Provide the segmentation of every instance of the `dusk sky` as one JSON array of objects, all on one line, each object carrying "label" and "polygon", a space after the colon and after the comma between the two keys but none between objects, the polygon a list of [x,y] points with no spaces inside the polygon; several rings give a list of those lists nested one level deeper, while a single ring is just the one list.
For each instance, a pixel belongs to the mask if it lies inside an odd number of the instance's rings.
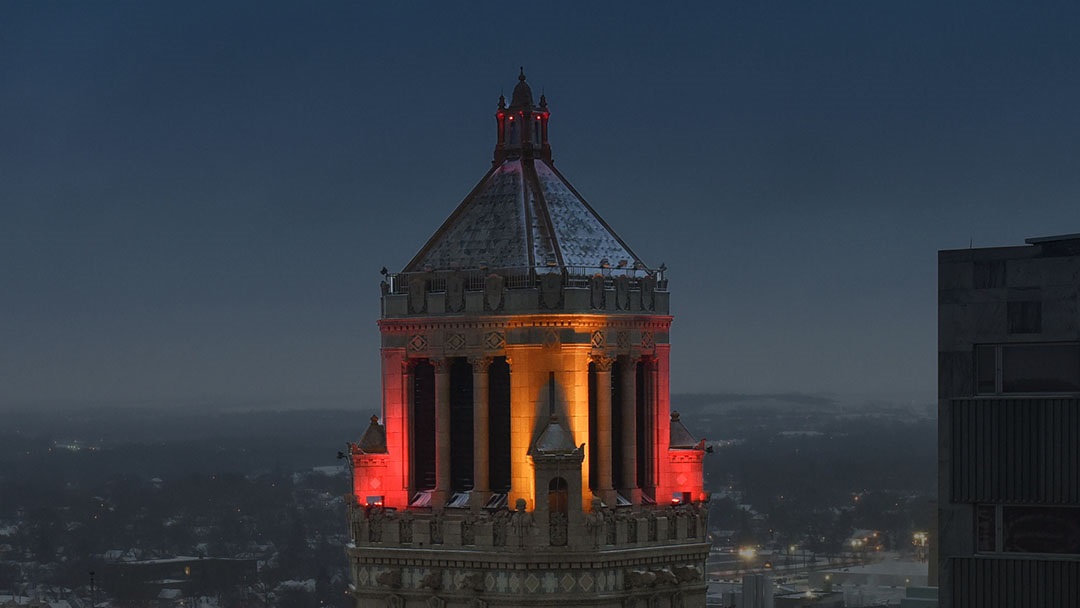
[{"label": "dusk sky", "polygon": [[787,2],[617,3],[538,3],[3,2],[0,13],[0,406],[91,404],[378,408],[379,268],[400,270],[490,167],[498,96],[511,93],[521,64],[535,92],[547,94],[555,164],[644,261],[668,266],[673,301],[672,392],[806,392],[933,401],[936,384],[936,254],[939,249],[1023,244],[1024,238],[1080,231],[1080,3],[806,1]]}]

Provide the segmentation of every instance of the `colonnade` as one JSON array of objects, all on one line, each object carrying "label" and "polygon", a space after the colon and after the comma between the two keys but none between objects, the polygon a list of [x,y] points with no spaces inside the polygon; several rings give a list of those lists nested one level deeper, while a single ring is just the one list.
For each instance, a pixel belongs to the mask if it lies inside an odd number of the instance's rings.
[{"label": "colonnade", "polygon": [[[525,461],[525,454],[511,454],[509,439],[510,394],[508,378],[499,379],[499,395],[492,396],[492,363],[497,359],[489,356],[472,356],[465,358],[407,358],[402,367],[409,451],[408,470],[403,472],[410,498],[419,491],[431,490],[431,506],[442,506],[455,492],[472,491],[474,504],[484,504],[492,493],[509,491],[511,461]],[[648,494],[657,486],[655,454],[658,442],[655,436],[657,366],[652,358],[613,357],[600,354],[588,357],[589,370],[596,387],[595,402],[590,404],[589,428],[595,428],[595,443],[588,451],[595,477],[589,483],[594,493],[609,505],[616,505],[617,493],[635,504],[641,503],[643,487]],[[452,460],[465,456],[453,446],[452,391],[463,388],[452,381],[451,367],[466,361],[472,372],[471,480],[453,474]],[[425,393],[426,379],[418,384],[417,369],[425,363],[433,368],[433,395]],[[422,477],[421,472],[430,472],[431,463],[424,460],[429,453],[434,456],[434,483]],[[504,358],[508,375],[513,375],[510,358]],[[421,418],[433,414],[433,433],[431,421]],[[612,384],[616,370],[618,386]]]}]

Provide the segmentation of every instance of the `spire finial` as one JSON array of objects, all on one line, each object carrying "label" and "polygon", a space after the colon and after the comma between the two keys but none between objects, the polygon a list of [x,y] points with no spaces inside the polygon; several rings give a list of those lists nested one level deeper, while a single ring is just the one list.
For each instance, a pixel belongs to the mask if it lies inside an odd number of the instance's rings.
[{"label": "spire finial", "polygon": [[518,76],[519,81],[524,82],[526,79],[523,66],[520,66],[520,70],[519,77]]}]

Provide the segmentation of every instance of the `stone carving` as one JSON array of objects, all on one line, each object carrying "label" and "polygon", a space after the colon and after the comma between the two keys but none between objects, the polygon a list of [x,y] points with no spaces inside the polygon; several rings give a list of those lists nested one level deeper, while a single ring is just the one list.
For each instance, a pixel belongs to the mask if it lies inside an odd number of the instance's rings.
[{"label": "stone carving", "polygon": [[385,514],[383,508],[377,507],[370,507],[368,514],[368,541],[375,543],[382,542],[382,537],[383,525]]},{"label": "stone carving", "polygon": [[568,541],[568,521],[566,513],[554,512],[549,515],[549,541],[552,546],[565,546]]},{"label": "stone carving", "polygon": [[413,542],[413,516],[410,511],[406,510],[402,515],[398,522],[399,528],[399,538],[401,543],[405,544]]},{"label": "stone carving", "polygon": [[597,330],[592,333],[591,338],[591,346],[595,349],[599,349],[604,347],[606,343],[606,338],[604,332],[600,330]]},{"label": "stone carving", "polygon": [[672,570],[679,582],[692,582],[700,579],[702,574],[700,568],[692,565],[680,565],[674,567]]},{"label": "stone carving", "polygon": [[596,274],[589,278],[590,300],[590,305],[592,309],[601,310],[605,308],[605,278],[600,274]]},{"label": "stone carving", "polygon": [[560,343],[560,338],[558,332],[552,328],[545,331],[543,339],[543,346],[546,348],[557,348]]},{"label": "stone carving", "polygon": [[619,349],[624,350],[630,348],[630,332],[625,330],[617,332],[617,344]]},{"label": "stone carving", "polygon": [[650,510],[646,512],[647,522],[647,539],[650,541],[657,541],[658,529],[657,517],[654,511]]},{"label": "stone carving", "polygon": [[603,533],[605,527],[603,510],[600,498],[593,498],[591,511],[586,516],[586,528],[593,540],[594,546],[598,546],[601,534]]},{"label": "stone carving", "polygon": [[651,587],[656,584],[657,576],[654,572],[647,570],[630,570],[625,572],[624,577],[625,585],[627,589],[631,589],[647,587]]},{"label": "stone carving", "polygon": [[484,309],[487,311],[498,311],[502,310],[505,279],[500,275],[493,273],[485,277],[484,290]]},{"label": "stone carving", "polygon": [[562,296],[563,298],[562,286],[563,278],[561,273],[556,272],[552,272],[540,275],[540,308],[553,310],[562,308]]},{"label": "stone carving", "polygon": [[686,534],[687,538],[695,538],[697,535],[697,525],[698,517],[696,512],[686,512],[684,516],[686,520]]},{"label": "stone carving", "polygon": [[595,366],[596,371],[601,372],[610,372],[615,359],[605,354],[599,353],[590,356],[591,361]]},{"label": "stone carving", "polygon": [[444,344],[446,350],[453,351],[459,351],[466,346],[466,339],[463,333],[447,333]]},{"label": "stone carving", "polygon": [[433,514],[429,522],[430,538],[431,544],[443,544],[444,540],[444,516],[442,512],[438,511]]},{"label": "stone carving", "polygon": [[493,545],[501,547],[506,546],[507,536],[508,521],[510,517],[510,513],[504,509],[495,514],[493,522]]},{"label": "stone carving", "polygon": [[457,589],[461,591],[467,591],[480,592],[484,590],[484,575],[480,572],[468,572],[470,573],[459,574],[455,575],[455,584]]},{"label": "stone carving", "polygon": [[431,596],[427,601],[428,608],[445,608],[446,602],[441,598],[437,596]]},{"label": "stone carving", "polygon": [[630,291],[629,280],[626,275],[620,275],[615,278],[616,306],[617,310],[630,310]]},{"label": "stone carving", "polygon": [[671,608],[684,608],[684,599],[683,595],[681,591],[678,591],[671,595],[670,602]]},{"label": "stone carving", "polygon": [[416,352],[422,352],[427,348],[428,344],[427,338],[422,334],[415,334],[410,337],[408,344],[409,350]]},{"label": "stone carving", "polygon": [[617,543],[617,521],[613,509],[608,508],[604,513],[604,519],[606,526],[606,538],[605,540],[606,544],[613,545]]},{"label": "stone carving", "polygon": [[644,330],[641,334],[642,340],[642,348],[647,351],[652,350],[655,346],[654,338],[652,332],[648,330]]},{"label": "stone carving", "polygon": [[626,517],[627,541],[629,543],[636,543],[638,538],[638,522],[637,517]]},{"label": "stone carving", "polygon": [[465,515],[461,523],[461,541],[463,545],[476,545],[475,535],[476,537],[475,526],[478,517],[471,511],[468,511]]},{"label": "stone carving", "polygon": [[410,277],[408,281],[408,307],[410,313],[426,313],[427,275],[417,274]]},{"label": "stone carving", "polygon": [[474,355],[468,357],[467,361],[472,368],[474,374],[479,373],[486,374],[493,360],[491,356]]},{"label": "stone carving", "polygon": [[[488,608],[488,603],[482,599],[476,598],[472,598],[469,603],[469,608]],[[483,590],[480,589],[476,591]],[[682,608],[681,606],[678,608]]]},{"label": "stone carving", "polygon": [[662,568],[651,571],[656,575],[656,584],[660,585],[661,584],[675,585],[679,582],[676,576],[670,568]]},{"label": "stone carving", "polygon": [[670,541],[678,538],[678,525],[677,514],[674,508],[668,507],[666,510],[666,515],[668,527],[667,528],[667,536]]},{"label": "stone carving", "polygon": [[649,274],[639,280],[640,288],[640,301],[642,310],[651,311],[655,310],[655,301],[654,294],[657,283],[655,275]]},{"label": "stone carving", "polygon": [[680,580],[673,570],[669,568],[658,568],[660,569],[638,570],[629,570],[624,573],[625,588],[629,589],[646,588],[667,585],[678,585]]},{"label": "stone carving", "polygon": [[425,574],[420,580],[420,587],[435,590],[441,589],[442,585],[443,574],[441,569],[432,569]]},{"label": "stone carving", "polygon": [[379,574],[376,578],[376,582],[380,585],[392,588],[400,588],[402,583],[402,575],[400,569],[393,568]]},{"label": "stone carving", "polygon": [[387,608],[404,608],[405,603],[402,597],[394,594],[390,594],[386,599]]},{"label": "stone carving", "polygon": [[518,498],[515,504],[516,510],[511,516],[510,521],[510,526],[518,540],[518,547],[524,547],[526,536],[535,532],[535,523],[531,514],[525,510],[526,502],[523,498]]},{"label": "stone carving", "polygon": [[463,274],[459,271],[455,271],[446,277],[446,310],[450,312],[459,312],[463,310],[465,304],[464,300],[465,278]]},{"label": "stone carving", "polygon": [[484,340],[484,346],[489,350],[497,350],[502,349],[505,344],[505,338],[502,333],[493,331],[486,334]]}]

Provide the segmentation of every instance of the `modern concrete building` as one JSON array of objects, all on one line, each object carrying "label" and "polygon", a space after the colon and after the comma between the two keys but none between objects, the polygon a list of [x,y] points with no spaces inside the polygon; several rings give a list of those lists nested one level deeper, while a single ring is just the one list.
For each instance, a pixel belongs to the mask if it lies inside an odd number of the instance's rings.
[{"label": "modern concrete building", "polygon": [[501,97],[496,112],[497,137],[492,168],[400,273],[386,273],[382,286],[383,410],[349,452],[354,486],[350,503],[352,592],[358,607],[561,606],[669,608],[705,605],[706,514],[702,472],[704,441],[693,437],[669,406],[669,292],[663,268],[651,269],[618,237],[553,165],[548,136],[549,111],[544,95],[537,105],[522,72],[509,105]]},{"label": "modern concrete building", "polygon": [[939,264],[939,579],[942,608],[983,608],[1080,606],[1080,235],[1073,235],[1028,239],[1027,246],[941,251]]}]

